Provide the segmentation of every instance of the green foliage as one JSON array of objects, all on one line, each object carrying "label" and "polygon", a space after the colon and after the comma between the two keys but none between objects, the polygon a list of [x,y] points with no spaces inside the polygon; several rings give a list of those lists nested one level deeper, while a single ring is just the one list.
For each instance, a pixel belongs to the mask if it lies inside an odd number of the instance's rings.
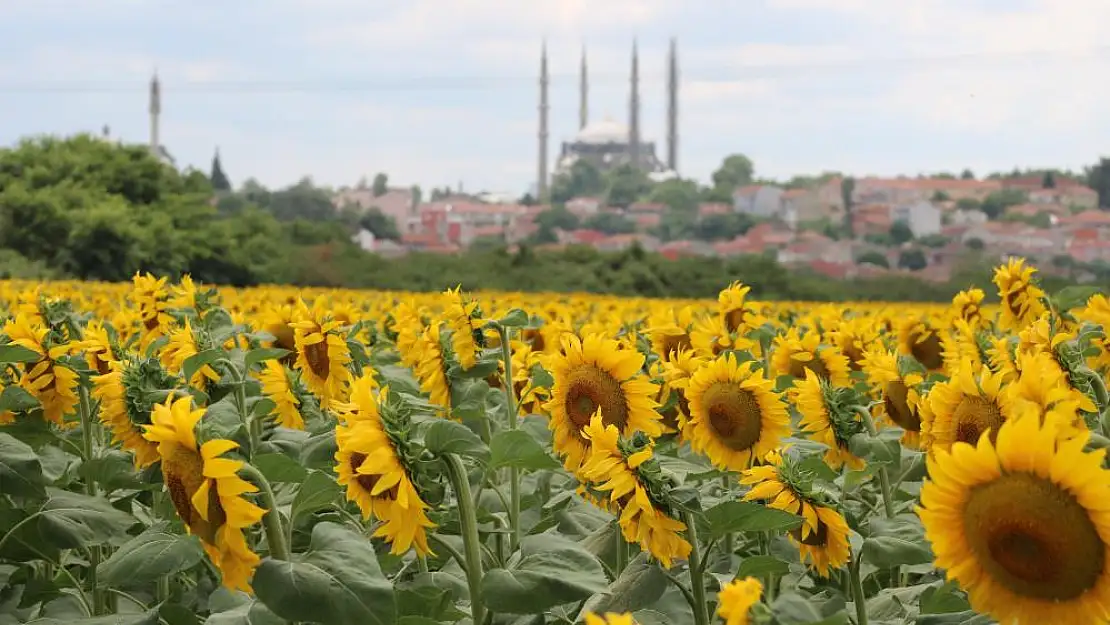
[{"label": "green foliage", "polygon": [[379,209],[372,207],[361,216],[359,220],[359,225],[372,233],[379,239],[400,240],[400,233],[394,219],[382,213]]},{"label": "green foliage", "polygon": [[671,210],[683,212],[691,212],[695,211],[700,200],[700,193],[696,181],[676,178],[656,184],[647,197],[649,201],[665,204]]},{"label": "green foliage", "polygon": [[223,169],[218,150],[213,159],[211,167],[211,172],[209,176],[213,189],[220,192],[232,191],[232,184]]},{"label": "green foliage", "polygon": [[876,251],[871,250],[864,252],[858,256],[856,260],[857,264],[869,264],[885,268],[889,268],[889,263],[886,256]]},{"label": "green foliage", "polygon": [[889,231],[890,239],[897,245],[913,240],[914,236],[913,233],[908,224],[903,221],[895,221],[891,226]]},{"label": "green foliage", "polygon": [[904,250],[899,256],[898,263],[899,268],[910,269],[908,270],[917,271],[923,269],[927,266],[927,260],[923,251],[919,249]]},{"label": "green foliage", "polygon": [[1023,191],[1015,189],[1004,189],[992,193],[985,198],[981,204],[980,209],[987,215],[989,219],[997,219],[1004,213],[1006,208],[1016,205],[1028,202],[1028,195]]},{"label": "green foliage", "polygon": [[754,173],[754,166],[751,160],[742,154],[731,154],[724,159],[720,168],[713,173],[712,178],[714,188],[727,190],[729,194],[738,187],[751,184]]},{"label": "green foliage", "polygon": [[618,213],[605,212],[601,212],[587,218],[582,224],[583,228],[595,230],[611,235],[616,234],[621,234],[634,232],[636,228],[636,223]]},{"label": "green foliage", "polygon": [[980,210],[981,204],[979,200],[969,197],[964,197],[957,200],[956,205],[959,210]]}]

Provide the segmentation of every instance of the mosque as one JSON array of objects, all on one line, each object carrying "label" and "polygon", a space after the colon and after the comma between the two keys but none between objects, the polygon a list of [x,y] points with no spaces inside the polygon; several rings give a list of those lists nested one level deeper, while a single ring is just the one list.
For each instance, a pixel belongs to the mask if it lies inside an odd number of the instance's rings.
[{"label": "mosque", "polygon": [[603,172],[628,163],[642,170],[655,180],[661,180],[677,176],[677,156],[678,148],[677,115],[678,70],[676,44],[672,38],[669,49],[667,67],[667,93],[666,150],[665,161],[657,155],[655,142],[643,139],[640,126],[639,67],[637,45],[633,43],[631,69],[628,126],[608,117],[593,122],[589,122],[588,93],[589,89],[586,53],[583,51],[580,69],[578,131],[571,140],[562,142],[554,172],[549,171],[548,162],[548,91],[549,79],[546,47],[541,51],[539,125],[539,150],[537,168],[537,191],[540,198],[546,198],[552,173],[556,175],[566,172],[579,160],[586,160]]}]

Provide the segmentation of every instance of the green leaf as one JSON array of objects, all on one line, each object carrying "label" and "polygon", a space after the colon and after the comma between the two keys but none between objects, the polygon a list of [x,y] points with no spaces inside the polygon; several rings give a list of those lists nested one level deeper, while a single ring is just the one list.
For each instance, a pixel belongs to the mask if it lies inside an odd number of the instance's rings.
[{"label": "green leaf", "polygon": [[13,386],[9,386],[0,393],[0,412],[25,412],[33,409],[39,406],[40,402],[23,388]]},{"label": "green leaf", "polygon": [[651,606],[667,591],[668,580],[663,570],[646,552],[640,552],[626,567],[615,582],[605,591],[590,598],[583,607],[583,612],[594,612],[600,614],[610,612],[618,613],[631,612]]},{"label": "green leaf", "polygon": [[159,625],[159,615],[157,609],[142,613],[128,613],[86,618],[56,618],[46,617],[28,621],[26,625]]},{"label": "green leaf", "polygon": [[45,482],[40,460],[32,448],[21,441],[5,433],[0,433],[0,481],[3,485],[3,493],[25,497],[38,497],[45,495]]},{"label": "green leaf", "polygon": [[247,352],[244,358],[245,365],[248,369],[257,364],[267,360],[282,358],[291,353],[289,350],[278,348],[259,348]]},{"label": "green leaf", "polygon": [[1074,285],[1063,288],[1052,296],[1052,300],[1056,306],[1061,311],[1067,311],[1081,306],[1085,306],[1087,301],[1093,296],[1104,292],[1103,288],[1092,286],[1086,286]]},{"label": "green leaf", "polygon": [[267,559],[260,564],[252,580],[257,597],[278,616],[291,621],[308,621],[325,625],[344,625],[353,623],[387,625],[395,623],[394,588],[382,573],[371,542],[361,535],[331,522],[321,522],[313,528],[309,551],[290,562]]},{"label": "green leaf", "polygon": [[748,576],[761,577],[769,574],[782,575],[788,573],[790,569],[789,563],[783,561],[773,556],[767,555],[752,555],[744,558],[739,567],[736,574],[736,578],[743,578]]},{"label": "green leaf", "polygon": [[80,474],[84,479],[93,481],[108,493],[123,489],[140,490],[154,488],[151,484],[144,483],[135,469],[131,453],[113,449],[106,449],[98,456],[82,463],[79,469]]},{"label": "green leaf", "polygon": [[279,617],[263,604],[257,601],[251,600],[219,612],[213,611],[205,621],[204,625],[287,625],[286,620]]},{"label": "green leaf", "polygon": [[532,470],[556,469],[561,465],[547,453],[543,446],[524,430],[505,430],[494,435],[490,443],[490,451],[491,457],[490,468],[515,467]]},{"label": "green leaf", "polygon": [[[481,588],[482,596],[488,608],[494,612],[514,614],[539,614],[557,605],[586,599],[595,594],[605,591],[607,587],[604,569],[596,558],[570,541],[548,534],[528,537],[522,543],[522,553],[526,554],[512,569],[491,569],[483,576]],[[545,551],[536,551],[536,547],[550,546]]]},{"label": "green leaf", "polygon": [[863,541],[862,557],[870,563],[880,568],[886,568],[903,565],[927,564],[934,560],[929,544],[925,539],[922,525],[916,516],[911,514],[903,514],[891,519],[876,517],[870,520],[871,535]]},{"label": "green leaf", "polygon": [[858,434],[851,437],[849,441],[849,451],[855,455],[866,460],[871,464],[882,465],[897,467],[900,463],[902,447],[900,443],[901,431],[897,429],[883,429],[876,438],[866,433]]},{"label": "green leaf", "polygon": [[437,455],[454,454],[478,458],[488,457],[489,450],[479,437],[472,430],[460,423],[444,419],[439,419],[432,422],[425,433],[424,442],[426,449]]},{"label": "green leaf", "polygon": [[0,364],[17,363],[32,363],[42,359],[42,355],[31,349],[12,343],[0,345]]},{"label": "green leaf", "polygon": [[939,582],[922,592],[919,603],[921,614],[939,614],[965,611],[970,610],[970,604],[955,582]]},{"label": "green leaf", "polygon": [[527,312],[518,308],[514,308],[508,312],[505,316],[498,320],[499,324],[505,327],[523,327],[529,324],[529,317]]},{"label": "green leaf", "polygon": [[294,521],[299,517],[332,507],[338,499],[342,489],[330,475],[321,471],[312,470],[301,484],[293,501],[291,509],[291,516]]},{"label": "green leaf", "polygon": [[282,453],[266,453],[255,456],[251,463],[271,482],[301,483],[306,479],[308,472],[299,462]]},{"label": "green leaf", "polygon": [[53,545],[63,549],[77,549],[91,544],[108,542],[109,540],[126,536],[128,529],[137,521],[132,516],[113,507],[107,499],[54,489],[48,489],[48,498],[40,511],[38,526],[45,539]]},{"label": "green leaf", "polygon": [[752,502],[734,501],[725,501],[705,511],[704,516],[708,537],[719,538],[731,533],[758,531],[782,531],[794,529],[802,523],[802,517]]},{"label": "green leaf", "polygon": [[206,365],[210,365],[225,354],[224,350],[210,349],[196,353],[185,360],[182,366],[182,372],[185,380],[191,380],[194,374]]},{"label": "green leaf", "polygon": [[204,557],[204,552],[197,537],[170,533],[160,528],[151,528],[124,544],[107,560],[100,565],[98,581],[101,585],[124,586],[153,581],[161,577],[175,574],[193,567]]}]

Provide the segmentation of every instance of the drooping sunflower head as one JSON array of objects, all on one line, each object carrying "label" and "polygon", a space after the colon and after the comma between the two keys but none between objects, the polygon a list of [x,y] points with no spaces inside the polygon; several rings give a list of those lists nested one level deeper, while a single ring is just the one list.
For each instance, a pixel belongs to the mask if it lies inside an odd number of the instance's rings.
[{"label": "drooping sunflower head", "polygon": [[304,420],[299,409],[301,401],[296,394],[296,372],[289,369],[276,359],[266,360],[263,369],[258,375],[262,388],[263,395],[274,403],[273,413],[279,425],[287,428],[303,430],[305,426]]},{"label": "drooping sunflower head", "polygon": [[1035,268],[1026,266],[1023,258],[1010,258],[1007,263],[996,268],[993,277],[993,282],[997,287],[1001,300],[999,326],[1004,330],[1019,330],[1045,313],[1047,309],[1043,301],[1045,293],[1034,281]]},{"label": "drooping sunflower head", "polygon": [[111,431],[113,440],[124,449],[133,452],[135,465],[140,468],[151,465],[159,458],[157,445],[144,437],[144,428],[150,424],[154,403],[150,398],[160,393],[171,391],[179,384],[179,380],[165,371],[156,359],[127,356],[123,360],[109,362],[109,373],[93,376],[92,396],[101,402],[99,418]]},{"label": "drooping sunflower head", "polygon": [[916,360],[899,356],[895,351],[884,349],[873,349],[864,360],[864,367],[873,396],[877,401],[874,406],[873,413],[880,421],[890,423],[903,429],[904,433],[902,443],[911,449],[919,446],[922,420],[920,410],[924,377]]},{"label": "drooping sunflower head", "polygon": [[824,456],[825,463],[836,470],[845,465],[854,470],[863,469],[865,461],[851,453],[848,446],[851,437],[865,431],[858,412],[867,404],[854,388],[834,385],[821,378],[811,370],[806,370],[804,379],[797,382],[791,391],[796,406],[801,416],[800,426],[805,437],[829,447]]},{"label": "drooping sunflower head", "polygon": [[1098,350],[1097,354],[1091,355],[1088,359],[1088,365],[1093,369],[1110,369],[1110,299],[1106,295],[1096,294],[1089,298],[1084,308],[1076,312],[1076,317],[1099,328],[1102,331],[1091,336],[1091,345]]},{"label": "drooping sunflower head", "polygon": [[683,350],[675,353],[670,361],[658,363],[662,381],[659,402],[661,406],[660,410],[665,426],[679,433],[686,438],[689,416],[689,404],[686,393],[691,378],[704,361],[694,350]]},{"label": "drooping sunflower head", "polygon": [[1105,503],[1110,484],[1110,472],[1102,466],[1106,450],[1085,453],[1086,436],[1060,442],[1052,427],[1034,418],[1018,418],[1001,425],[996,441],[984,436],[976,445],[960,443],[927,458],[929,478],[923,485],[918,513],[934,552],[936,565],[967,592],[973,608],[1002,622],[1020,624],[1103,622],[1110,618],[1110,514]]},{"label": "drooping sunflower head", "polygon": [[600,411],[605,425],[613,425],[626,435],[639,430],[654,438],[662,433],[661,417],[656,410],[659,387],[641,375],[645,357],[639,352],[623,348],[615,341],[596,334],[589,335],[583,340],[569,334],[563,337],[563,354],[548,359],[547,367],[554,379],[551,400],[544,405],[551,417],[549,423],[554,435],[553,444],[569,470],[576,470],[585,458],[588,447],[582,432],[596,412]]},{"label": "drooping sunflower head", "polygon": [[718,293],[718,313],[721,325],[730,332],[743,334],[745,330],[758,326],[763,322],[745,299],[752,288],[739,282],[734,282]]},{"label": "drooping sunflower head", "polygon": [[689,381],[685,390],[690,419],[685,433],[694,451],[706,454],[712,462],[720,468],[737,471],[748,468],[753,459],[759,459],[778,447],[782,439],[792,433],[787,408],[774,389],[774,382],[764,376],[761,368],[756,368],[754,361],[738,362],[733,354],[702,364]]},{"label": "drooping sunflower head", "polygon": [[848,358],[837,349],[831,346],[822,344],[819,332],[813,330],[802,333],[795,327],[790,327],[786,332],[774,337],[774,349],[771,356],[771,366],[776,376],[790,375],[796,384],[798,380],[807,377],[807,372],[812,372],[818,377],[840,385],[847,385],[850,380],[850,370]]},{"label": "drooping sunflower head", "polygon": [[837,326],[836,330],[829,333],[829,339],[836,346],[847,359],[851,370],[858,371],[862,369],[864,359],[868,351],[879,340],[879,333],[870,319],[857,317],[844,320]]},{"label": "drooping sunflower head", "polygon": [[976,330],[963,319],[953,319],[949,332],[941,332],[940,337],[944,372],[949,375],[969,363],[977,371],[987,365],[986,353],[980,349],[979,340],[980,331]]},{"label": "drooping sunflower head", "polygon": [[413,345],[413,350],[421,355],[419,360],[414,368],[414,373],[420,384],[421,390],[429,395],[431,402],[445,409],[449,409],[451,405],[451,384],[446,372],[448,366],[446,352],[440,332],[440,324],[436,322],[426,327]]},{"label": "drooping sunflower head", "polygon": [[927,398],[928,408],[922,421],[923,445],[932,452],[948,449],[958,441],[974,445],[988,432],[992,441],[996,438],[1003,423],[1014,415],[1014,386],[1005,384],[1003,375],[983,369],[976,374],[970,365],[959,370],[948,380],[932,386]]},{"label": "drooping sunflower head", "polygon": [[725,621],[725,625],[749,625],[751,609],[760,601],[763,589],[761,582],[757,579],[749,576],[743,579],[737,579],[728,583],[718,593],[718,615]]},{"label": "drooping sunflower head", "polygon": [[158,338],[165,335],[173,322],[173,318],[167,311],[169,307],[169,294],[166,287],[167,277],[157,278],[148,273],[144,275],[136,273],[132,280],[133,286],[129,298],[138,310],[143,330],[142,346],[145,347]]},{"label": "drooping sunflower head", "polygon": [[911,316],[901,321],[898,326],[898,336],[899,348],[902,354],[915,358],[930,371],[938,371],[944,366],[943,349],[940,331],[932,326],[927,319]]},{"label": "drooping sunflower head", "polygon": [[403,414],[381,403],[381,398],[390,396],[387,388],[377,395],[373,392],[377,383],[369,376],[362,376],[353,383],[350,403],[353,409],[336,429],[338,450],[335,457],[338,483],[345,487],[347,499],[357,504],[365,519],[374,518],[382,522],[374,535],[389,541],[393,555],[402,555],[412,547],[421,555],[430,554],[426,532],[435,526],[427,515],[428,506],[421,497],[407,462],[410,454],[406,437],[408,426]]},{"label": "drooping sunflower head", "polygon": [[1073,387],[1066,373],[1052,356],[1043,352],[1027,352],[1018,354],[1021,374],[1013,385],[1014,400],[1026,408],[1031,409],[1034,415],[1055,427],[1061,437],[1066,438],[1087,434],[1088,430],[1083,412],[1093,413],[1098,409],[1087,395]]},{"label": "drooping sunflower head", "polygon": [[484,336],[481,330],[482,320],[478,302],[464,298],[459,287],[445,291],[442,295],[443,305],[443,318],[451,332],[451,345],[457,359],[464,370],[474,367],[484,344]]},{"label": "drooping sunflower head", "polygon": [[294,323],[307,319],[312,315],[303,300],[298,298],[295,303],[271,305],[262,309],[259,314],[259,326],[266,332],[275,337],[270,346],[287,350],[291,353],[285,358],[286,364],[292,364],[296,358],[296,348]]},{"label": "drooping sunflower head", "polygon": [[101,374],[110,372],[110,363],[119,360],[121,356],[121,351],[118,347],[118,339],[113,328],[105,325],[99,320],[94,319],[89,321],[84,330],[83,340],[79,344],[79,348],[85,352],[87,363],[90,369]]},{"label": "drooping sunflower head", "polygon": [[242,496],[257,491],[257,487],[236,475],[244,462],[224,455],[239,448],[234,441],[217,439],[198,444],[195,427],[206,412],[203,408],[193,409],[191,397],[185,396],[178,399],[168,398],[165,403],[154,406],[150,425],[144,426],[144,437],[157,445],[166,489],[177,513],[191,534],[198,536],[213,563],[222,573],[224,585],[229,588],[250,591],[249,579],[260,559],[247,544],[242,530],[260,522],[266,512]]},{"label": "drooping sunflower head", "polygon": [[293,367],[299,370],[308,389],[319,398],[322,406],[327,407],[331,402],[345,400],[351,376],[348,366],[353,359],[340,323],[320,314],[314,309],[312,318],[293,322],[295,348],[297,356]]},{"label": "drooping sunflower head", "polygon": [[962,320],[974,329],[979,328],[984,322],[981,307],[985,294],[981,289],[975,288],[970,289],[962,290],[953,297],[952,308],[952,313],[954,318]]},{"label": "drooping sunflower head", "polygon": [[[181,372],[186,361],[208,346],[201,344],[197,334],[187,316],[181,326],[168,332],[168,341],[161,352],[162,363],[168,370]],[[212,366],[205,364],[192,374],[189,383],[195,389],[204,390],[210,382],[219,382],[220,376]]]}]

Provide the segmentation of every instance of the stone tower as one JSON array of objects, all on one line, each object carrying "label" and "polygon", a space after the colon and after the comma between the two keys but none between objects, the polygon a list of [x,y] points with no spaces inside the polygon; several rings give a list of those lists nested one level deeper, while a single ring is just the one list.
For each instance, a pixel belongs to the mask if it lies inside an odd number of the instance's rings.
[{"label": "stone tower", "polygon": [[634,39],[632,51],[630,107],[629,118],[629,144],[630,160],[633,166],[640,167],[640,144],[641,140],[640,121],[639,78],[638,51],[637,44]]},{"label": "stone tower", "polygon": [[678,85],[679,81],[676,39],[671,38],[668,59],[667,90],[667,168],[674,172],[678,172]]},{"label": "stone tower", "polygon": [[580,69],[580,75],[579,94],[580,98],[579,107],[579,131],[588,125],[588,78],[587,55],[585,47],[583,47]]},{"label": "stone tower", "polygon": [[149,119],[150,123],[149,142],[149,147],[151,151],[156,157],[160,157],[160,147],[159,122],[161,110],[160,83],[156,72],[152,77],[150,84],[149,99]]},{"label": "stone tower", "polygon": [[549,110],[548,97],[548,87],[549,81],[546,42],[544,42],[541,51],[539,109],[538,151],[537,174],[537,200],[542,203],[546,201],[548,196],[548,138],[549,134],[548,125],[548,114]]}]

